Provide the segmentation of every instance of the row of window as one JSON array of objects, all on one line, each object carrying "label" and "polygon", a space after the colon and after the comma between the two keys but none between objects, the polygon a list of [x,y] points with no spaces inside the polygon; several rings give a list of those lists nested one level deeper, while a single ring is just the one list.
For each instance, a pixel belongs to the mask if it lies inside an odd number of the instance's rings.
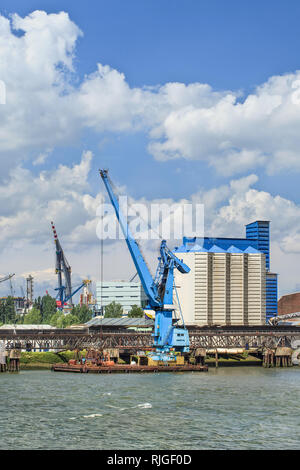
[{"label": "row of window", "polygon": [[[139,298],[139,296],[126,296],[128,297],[120,296],[113,296],[116,298],[122,298],[124,299],[129,297],[130,298]],[[101,296],[101,298],[108,298],[111,296]]]}]

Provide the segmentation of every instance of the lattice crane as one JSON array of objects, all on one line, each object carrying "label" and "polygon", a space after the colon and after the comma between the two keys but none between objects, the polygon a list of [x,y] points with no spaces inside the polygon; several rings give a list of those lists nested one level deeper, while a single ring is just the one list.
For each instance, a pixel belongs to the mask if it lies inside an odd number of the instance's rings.
[{"label": "lattice crane", "polygon": [[[64,307],[68,305],[68,301],[72,307],[72,297],[85,285],[90,281],[86,280],[83,280],[81,285],[72,292],[71,273],[71,267],[68,262],[65,256],[57,235],[57,231],[53,222],[51,222],[52,229],[53,233],[56,250],[56,264],[55,271],[58,277],[58,287],[54,290],[58,290],[56,303],[58,309],[63,310]],[[63,277],[64,279],[64,285],[63,282]]]}]

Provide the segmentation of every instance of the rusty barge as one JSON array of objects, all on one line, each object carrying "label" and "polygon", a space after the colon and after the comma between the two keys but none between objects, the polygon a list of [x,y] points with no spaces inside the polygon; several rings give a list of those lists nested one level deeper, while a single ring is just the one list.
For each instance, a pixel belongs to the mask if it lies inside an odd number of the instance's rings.
[{"label": "rusty barge", "polygon": [[90,373],[146,373],[169,372],[207,372],[209,368],[205,365],[193,365],[189,364],[185,365],[144,365],[116,364],[107,366],[105,365],[93,365],[71,364],[54,364],[51,369],[56,372]]}]

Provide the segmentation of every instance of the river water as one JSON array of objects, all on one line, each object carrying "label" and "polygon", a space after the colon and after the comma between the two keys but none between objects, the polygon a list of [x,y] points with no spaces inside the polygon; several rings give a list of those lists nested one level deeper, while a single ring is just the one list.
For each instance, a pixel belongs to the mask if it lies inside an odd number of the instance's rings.
[{"label": "river water", "polygon": [[150,449],[161,450],[186,449],[300,449],[300,368],[276,369],[264,369],[260,367],[210,369],[208,373],[177,373],[97,375],[65,373],[57,373],[49,371],[23,371],[19,373],[0,373],[0,449]]}]

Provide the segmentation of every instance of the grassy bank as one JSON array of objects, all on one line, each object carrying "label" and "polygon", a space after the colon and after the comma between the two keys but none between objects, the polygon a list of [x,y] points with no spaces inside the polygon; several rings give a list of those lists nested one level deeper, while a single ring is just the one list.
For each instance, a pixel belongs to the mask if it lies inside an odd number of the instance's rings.
[{"label": "grassy bank", "polygon": [[66,363],[70,359],[74,359],[75,355],[74,351],[64,351],[59,353],[49,352],[21,352],[20,367],[21,370],[44,369],[50,369],[53,364],[60,363]]}]

